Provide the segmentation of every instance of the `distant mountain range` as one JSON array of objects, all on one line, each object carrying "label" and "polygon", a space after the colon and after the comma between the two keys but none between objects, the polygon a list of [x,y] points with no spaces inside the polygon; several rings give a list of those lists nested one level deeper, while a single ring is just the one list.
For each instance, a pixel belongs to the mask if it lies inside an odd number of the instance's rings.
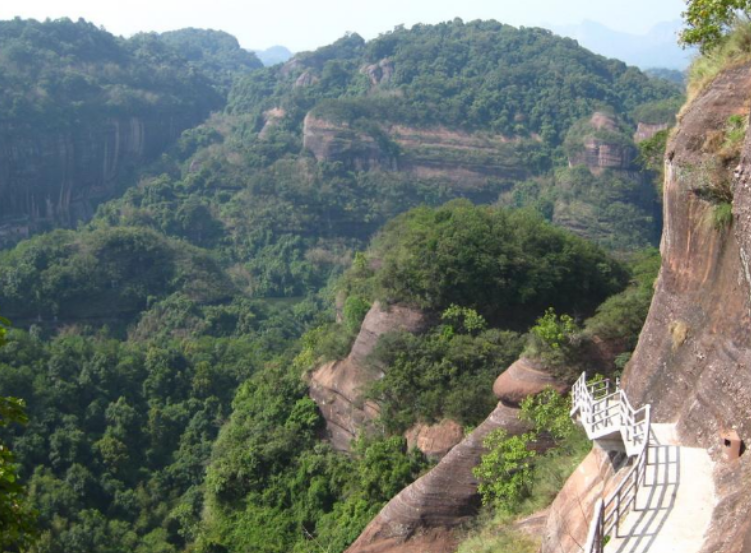
[{"label": "distant mountain range", "polygon": [[267,66],[275,65],[279,63],[283,63],[290,59],[294,54],[287,48],[281,45],[277,45],[264,50],[254,50],[254,52],[264,65]]},{"label": "distant mountain range", "polygon": [[659,23],[647,33],[642,35],[632,34],[616,31],[596,22],[586,20],[579,24],[562,26],[549,26],[557,34],[575,39],[584,47],[604,56],[620,59],[631,65],[635,65],[642,68],[650,68],[659,67],[682,70],[687,68],[695,51],[682,49],[677,42],[677,36],[682,26],[681,20]]}]

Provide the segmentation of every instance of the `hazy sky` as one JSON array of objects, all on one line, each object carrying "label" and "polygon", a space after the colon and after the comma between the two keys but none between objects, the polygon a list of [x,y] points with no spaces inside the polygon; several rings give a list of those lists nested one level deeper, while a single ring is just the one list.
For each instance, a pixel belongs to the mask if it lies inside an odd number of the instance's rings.
[{"label": "hazy sky", "polygon": [[139,31],[163,31],[192,26],[224,30],[236,36],[244,47],[261,49],[280,43],[295,51],[311,49],[331,42],[349,31],[354,31],[369,39],[400,24],[433,23],[460,17],[466,21],[477,19],[494,19],[515,25],[570,24],[590,19],[621,31],[644,33],[655,23],[678,19],[685,5],[683,0],[349,0],[49,0],[0,0],[0,20],[18,16],[38,19],[68,17],[75,19],[82,17],[104,27],[115,34],[128,36]]}]

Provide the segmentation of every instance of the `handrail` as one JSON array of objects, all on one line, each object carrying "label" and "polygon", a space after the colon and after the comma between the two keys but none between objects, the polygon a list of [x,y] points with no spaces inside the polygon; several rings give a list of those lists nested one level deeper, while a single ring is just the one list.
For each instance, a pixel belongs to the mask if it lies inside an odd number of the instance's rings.
[{"label": "handrail", "polygon": [[602,533],[603,523],[604,503],[602,499],[599,499],[596,503],[592,522],[589,529],[586,544],[584,549],[584,553],[602,553],[604,533]]},{"label": "handrail", "polygon": [[603,553],[603,539],[614,530],[617,537],[621,520],[635,506],[639,488],[644,481],[648,457],[648,445],[651,426],[651,406],[647,405],[635,410],[617,381],[614,392],[610,392],[610,382],[606,380],[593,384],[588,384],[584,372],[571,389],[573,398],[571,413],[572,417],[578,413],[580,421],[590,439],[596,439],[617,432],[621,435],[627,454],[636,460],[628,472],[606,499],[597,501],[591,522],[584,553]]}]

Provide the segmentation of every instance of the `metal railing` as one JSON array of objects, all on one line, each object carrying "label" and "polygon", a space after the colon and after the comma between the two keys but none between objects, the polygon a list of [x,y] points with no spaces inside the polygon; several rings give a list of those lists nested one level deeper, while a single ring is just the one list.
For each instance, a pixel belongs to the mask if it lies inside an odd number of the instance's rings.
[{"label": "metal railing", "polygon": [[648,446],[651,423],[651,410],[649,404],[636,411],[617,382],[612,392],[610,382],[606,380],[588,384],[586,380],[586,374],[582,374],[572,389],[573,401],[571,413],[572,417],[578,413],[580,421],[589,437],[594,440],[617,432],[621,435],[627,455],[636,458],[628,472],[606,499],[600,499],[596,504],[583,553],[603,553],[605,538],[614,532],[617,538],[621,519],[635,507],[638,491],[644,480],[648,458]]}]

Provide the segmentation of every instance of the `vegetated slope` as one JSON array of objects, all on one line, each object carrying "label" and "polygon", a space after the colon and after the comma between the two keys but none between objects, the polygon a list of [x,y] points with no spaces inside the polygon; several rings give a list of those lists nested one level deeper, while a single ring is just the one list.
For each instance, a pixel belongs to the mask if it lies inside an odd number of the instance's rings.
[{"label": "vegetated slope", "polygon": [[[351,250],[359,248],[384,222],[416,204],[438,205],[458,196],[487,204],[496,200],[511,207],[530,206],[555,222],[615,250],[627,250],[655,243],[661,216],[650,176],[641,168],[631,136],[642,113],[660,114],[658,126],[673,119],[670,110],[645,110],[643,106],[666,105],[680,93],[668,84],[648,79],[637,70],[589,53],[572,42],[538,29],[519,30],[493,22],[456,23],[400,29],[367,43],[354,34],[314,52],[300,54],[285,65],[256,71],[236,83],[225,113],[183,135],[173,152],[150,170],[152,175],[118,201],[103,206],[98,218],[110,225],[145,225],[203,247],[219,250],[243,289],[255,295],[294,296],[324,284],[330,274],[346,268]],[[564,145],[578,143],[585,156],[570,155]]]},{"label": "vegetated slope", "polygon": [[[310,536],[341,552],[385,502],[424,470],[425,460],[408,450],[400,431],[414,421],[451,416],[469,424],[480,422],[493,402],[489,382],[522,348],[519,334],[549,304],[584,313],[625,284],[623,268],[600,250],[524,214],[504,215],[459,203],[438,211],[420,210],[394,223],[393,261],[384,254],[390,284],[379,284],[378,269],[354,254],[388,220],[418,204],[440,205],[457,196],[491,203],[522,174],[530,175],[528,188],[559,182],[547,170],[567,164],[563,141],[573,122],[581,121],[583,151],[611,151],[607,126],[616,125],[617,142],[630,131],[632,107],[675,94],[619,63],[601,59],[541,30],[518,31],[495,23],[454,23],[394,32],[417,52],[422,40],[434,43],[437,54],[459,48],[478,31],[472,59],[507,32],[514,47],[529,43],[540,51],[536,66],[514,65],[520,54],[508,44],[509,70],[521,84],[528,69],[549,69],[553,96],[568,86],[590,94],[561,106],[561,116],[571,120],[544,133],[530,103],[513,108],[513,135],[505,137],[502,114],[455,129],[455,119],[441,116],[443,96],[461,104],[457,95],[440,87],[445,76],[420,55],[412,66],[407,56],[394,69],[414,67],[415,79],[380,93],[368,85],[359,92],[348,81],[361,81],[366,46],[356,36],[302,57],[309,68],[268,69],[235,85],[231,109],[182,134],[171,150],[142,171],[141,180],[120,198],[101,205],[93,220],[76,231],[59,231],[25,241],[2,256],[0,314],[8,310],[28,330],[4,351],[0,393],[28,398],[34,427],[11,430],[33,500],[42,510],[43,551],[175,551],[193,544],[198,552],[220,549],[284,551],[317,548]],[[373,396],[392,396],[390,433],[360,442],[353,457],[341,457],[318,438],[325,422],[308,396],[300,375],[326,359],[343,359],[369,305],[374,299],[413,302],[437,317],[459,303],[442,325],[433,324],[425,337],[398,336],[381,346],[394,389],[372,390]],[[612,174],[649,189],[628,155],[603,157],[579,171],[606,187]],[[349,266],[365,275],[341,310],[344,326],[336,324],[334,299],[326,284]],[[380,96],[403,101],[424,115],[396,123],[376,110]],[[115,45],[144,44],[164,54],[164,64],[186,64],[158,36],[144,35]],[[582,72],[556,74],[547,47],[567,59],[583,59]],[[531,195],[535,209],[551,218],[561,200]],[[340,120],[322,117],[352,107],[356,116],[343,140]],[[413,379],[419,387],[422,404],[413,410],[404,407]],[[509,312],[483,312],[486,292],[505,304]],[[203,479],[218,428],[230,419],[215,446],[208,480]],[[427,250],[441,256],[410,265],[409,247],[417,261]],[[191,78],[217,99],[210,82],[193,73]],[[329,129],[335,140],[315,142],[315,133]],[[507,85],[505,100],[513,104],[515,81]],[[441,381],[439,386],[420,376],[422,368]],[[445,414],[436,389],[451,399]],[[83,23],[60,22],[61,28],[89,28]],[[445,277],[434,289],[425,274]],[[570,292],[567,298],[553,297],[557,285]],[[510,299],[500,291],[507,285],[520,295]],[[414,244],[401,244],[394,237],[402,231]],[[556,102],[539,99],[553,117]],[[505,281],[494,280],[494,267],[504,269]],[[398,362],[387,359],[389,351],[404,351]],[[455,86],[483,86],[474,77]],[[597,113],[603,99],[618,106]],[[318,157],[316,151],[334,152],[342,158]],[[102,94],[129,88],[101,86]],[[475,247],[463,254],[466,234]],[[110,102],[92,103],[108,114]],[[305,139],[305,118],[314,140]],[[339,66],[345,85],[333,78]],[[646,241],[628,238],[627,248]],[[258,301],[272,296],[292,301]],[[241,382],[233,408],[228,404]]]},{"label": "vegetated slope", "polygon": [[179,52],[154,35],[138,35],[128,40],[118,38],[82,20],[75,22],[65,19],[40,23],[33,20],[0,21],[0,85],[3,91],[0,108],[0,243],[11,243],[37,230],[89,219],[97,203],[112,197],[132,171],[162,154],[183,131],[201,122],[213,110],[222,109],[223,101],[210,79],[194,69]]},{"label": "vegetated slope", "polygon": [[[398,28],[367,43],[356,35],[348,35],[330,46],[297,55],[284,65],[265,69],[240,80],[230,96],[228,112],[248,115],[260,142],[271,144],[285,140],[293,150],[300,147],[338,173],[399,173],[419,181],[438,182],[467,194],[517,191],[519,181],[532,181],[536,187],[545,187],[548,181],[536,182],[552,169],[585,163],[601,177],[595,185],[569,186],[553,182],[548,188],[566,191],[587,205],[572,216],[568,198],[548,197],[538,205],[544,214],[580,232],[595,229],[590,236],[619,249],[654,243],[660,224],[655,195],[638,162],[632,136],[639,122],[636,107],[681,96],[679,90],[666,82],[650,79],[633,67],[592,54],[573,42],[541,29],[517,29],[491,21],[466,23],[459,20],[438,25],[418,25],[410,29]],[[561,145],[576,123],[591,119],[596,112],[605,112],[613,121],[619,147],[611,158],[569,159]],[[587,198],[609,195],[601,204]],[[606,230],[609,222],[621,227],[616,231]],[[668,123],[674,114],[669,113],[658,123]],[[606,148],[610,143],[606,141],[594,146]]]},{"label": "vegetated slope", "polygon": [[169,45],[174,48],[194,66],[211,79],[218,90],[225,94],[230,90],[235,78],[263,66],[263,64],[254,53],[241,48],[236,38],[225,32],[205,29],[187,28],[159,34],[159,38]]},{"label": "vegetated slope", "polygon": [[[547,294],[555,288],[567,290],[565,304],[590,312],[599,302],[626,286],[627,272],[600,249],[528,213],[473,206],[466,201],[452,203],[439,209],[417,208],[390,224],[369,254],[357,258],[350,274],[341,282],[342,322],[323,325],[304,335],[302,352],[291,366],[275,369],[295,379],[326,361],[345,357],[358,330],[360,347],[370,349],[369,355],[360,351],[343,370],[359,370],[371,375],[360,389],[360,402],[370,399],[382,406],[376,426],[362,425],[349,462],[359,464],[358,481],[338,478],[329,451],[297,431],[293,403],[265,397],[271,380],[253,380],[238,398],[231,420],[221,431],[207,474],[203,534],[198,538],[199,550],[306,551],[313,547],[341,551],[353,540],[387,500],[383,486],[395,482],[394,463],[404,464],[398,451],[406,452],[403,432],[416,423],[432,424],[449,416],[462,425],[477,425],[494,406],[492,381],[522,351],[523,339],[512,328],[526,328],[525,321],[554,300]],[[396,327],[370,342],[372,327],[359,329],[361,319],[374,300],[398,302],[400,311],[407,306],[420,306],[427,322],[417,336]],[[393,458],[381,457],[381,471],[370,464],[383,442],[394,445]],[[405,466],[400,470],[402,487],[419,475]],[[514,317],[516,301],[529,307],[523,317]],[[432,274],[446,274],[445,279],[434,281]],[[497,307],[482,298],[498,298]],[[327,417],[326,424],[338,422]]]},{"label": "vegetated slope", "polygon": [[[748,452],[735,461],[724,456],[723,432],[734,431],[746,445],[751,434],[748,385],[751,350],[749,324],[751,285],[749,278],[749,145],[748,124],[751,77],[748,48],[749,26],[743,25],[713,54],[697,61],[689,87],[695,98],[684,108],[677,128],[667,146],[665,192],[665,229],[663,237],[663,260],[653,302],[632,361],[626,368],[623,383],[634,406],[652,404],[653,421],[676,423],[680,442],[688,446],[708,448],[716,464],[714,471],[716,497],[706,499],[713,516],[703,543],[696,546],[702,552],[738,552],[747,550],[750,538],[748,493],[737,484],[749,478]],[[547,526],[543,551],[579,551],[598,493],[588,493],[613,482],[605,472],[599,477],[594,470],[594,454],[570,481],[557,499]],[[705,70],[711,71],[704,82],[696,80]]]}]

